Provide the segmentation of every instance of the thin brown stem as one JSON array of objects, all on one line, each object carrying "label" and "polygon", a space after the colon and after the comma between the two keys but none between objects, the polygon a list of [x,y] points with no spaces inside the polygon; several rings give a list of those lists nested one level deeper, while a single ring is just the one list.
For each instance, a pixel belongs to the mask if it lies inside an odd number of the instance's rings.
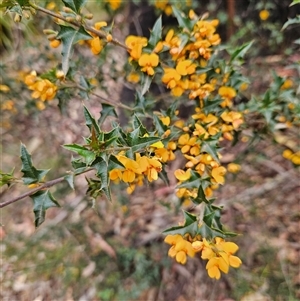
[{"label": "thin brown stem", "polygon": [[[66,18],[59,14],[53,12],[49,10],[39,6],[33,3],[29,2],[29,5],[33,8],[39,11],[49,15],[55,18],[59,19],[72,25],[79,28],[82,26],[83,26],[85,30],[94,34],[98,36],[103,39],[106,39],[107,35],[107,34],[88,25],[84,23],[80,23],[75,21],[67,20]],[[130,50],[127,46],[117,40],[113,38],[110,42],[111,43],[120,47],[121,47],[126,50]]]},{"label": "thin brown stem", "polygon": [[[55,185],[64,181],[65,181],[65,176],[47,182],[20,195],[10,200],[0,203],[0,208],[6,207],[7,206],[13,203],[32,195],[37,192],[44,189],[49,188]],[[80,173],[74,175],[76,176],[80,174],[82,174],[92,170],[92,168],[90,168]]]}]

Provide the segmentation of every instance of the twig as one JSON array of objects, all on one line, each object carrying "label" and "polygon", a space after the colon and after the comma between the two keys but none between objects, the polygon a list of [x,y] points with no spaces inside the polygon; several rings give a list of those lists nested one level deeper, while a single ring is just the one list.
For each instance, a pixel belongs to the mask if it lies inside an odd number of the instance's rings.
[{"label": "twig", "polygon": [[[59,14],[57,14],[51,11],[37,5],[33,3],[29,2],[29,5],[33,8],[39,11],[49,15],[55,18],[59,19],[72,25],[79,28],[82,26],[83,26],[85,30],[91,32],[95,34],[101,38],[106,39],[107,35],[107,34],[92,27],[83,23],[79,23],[74,21],[67,20],[66,18]],[[123,48],[124,49],[129,50],[131,49],[117,40],[115,39],[113,39],[109,42],[111,43],[118,46]]]},{"label": "twig", "polygon": [[[32,195],[37,192],[44,189],[51,187],[61,182],[65,181],[65,176],[58,178],[47,182],[35,188],[31,189],[31,190],[16,197],[10,200],[0,203],[0,208],[6,207],[7,206],[13,203]],[[92,168],[90,168],[78,174],[73,174],[76,176],[80,174],[82,174],[92,170]]]}]

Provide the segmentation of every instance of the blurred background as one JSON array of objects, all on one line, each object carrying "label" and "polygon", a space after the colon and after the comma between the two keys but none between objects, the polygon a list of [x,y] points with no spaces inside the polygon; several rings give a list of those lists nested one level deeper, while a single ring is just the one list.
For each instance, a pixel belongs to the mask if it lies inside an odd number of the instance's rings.
[{"label": "blurred background", "polygon": [[[240,235],[233,239],[240,247],[238,255],[244,263],[238,270],[232,269],[217,282],[208,278],[203,261],[199,258],[190,259],[184,267],[167,256],[168,246],[164,244],[162,230],[183,220],[182,211],[173,191],[159,181],[141,189],[129,196],[126,192],[126,187],[114,186],[112,204],[103,199],[93,200],[85,195],[87,187],[84,175],[76,177],[75,192],[65,184],[60,184],[50,189],[62,208],[52,208],[47,211],[46,222],[35,230],[31,199],[27,198],[1,209],[0,245],[1,253],[1,299],[6,301],[79,300],[175,300],[179,301],[204,300],[241,300],[245,301],[300,300],[300,243],[299,170],[296,164],[281,155],[288,148],[295,152],[299,144],[299,127],[270,130],[261,114],[251,115],[247,122],[245,131],[251,132],[252,141],[239,142],[234,146],[224,144],[223,163],[234,161],[241,165],[240,173],[227,175],[225,185],[215,192],[218,204],[224,206],[223,224]],[[1,119],[1,169],[7,173],[15,166],[15,175],[21,177],[20,142],[26,145],[36,167],[44,169],[52,168],[47,179],[55,179],[71,169],[70,162],[71,154],[60,146],[70,143],[81,143],[83,137],[88,135],[82,111],[82,95],[60,94],[44,108],[39,108],[23,82],[24,76],[34,69],[40,74],[60,65],[60,49],[51,49],[42,29],[55,27],[51,19],[39,14],[33,18],[14,24],[12,15],[1,13],[0,23]],[[220,20],[219,32],[224,45],[233,48],[254,40],[242,68],[243,75],[249,79],[249,84],[238,104],[246,107],[253,97],[261,97],[274,82],[274,71],[278,76],[291,80],[293,90],[299,89],[300,56],[299,47],[294,41],[300,38],[299,25],[293,24],[282,31],[284,23],[300,14],[300,5],[289,6],[291,1],[251,0],[197,1],[193,8],[200,15],[208,12],[210,18]],[[159,5],[168,1],[151,1],[155,8],[144,1],[123,1],[117,9],[110,1],[88,1],[87,9],[95,15],[93,21],[114,21],[113,34],[122,42],[128,34],[142,34],[146,37],[160,13],[165,23],[176,24],[173,18],[167,15],[167,4],[159,10]],[[93,56],[88,48],[77,47],[71,64],[88,77],[98,88],[97,93],[113,100],[130,103],[131,93],[121,93],[128,87],[124,81],[126,54],[123,50],[105,48],[103,56]],[[9,188],[3,186],[0,195],[2,202],[11,199],[27,190],[17,184]],[[99,99],[91,96],[86,102],[92,113],[99,117]],[[54,10],[58,8],[58,3],[46,1],[44,6]],[[186,209],[193,209],[187,203]]]}]

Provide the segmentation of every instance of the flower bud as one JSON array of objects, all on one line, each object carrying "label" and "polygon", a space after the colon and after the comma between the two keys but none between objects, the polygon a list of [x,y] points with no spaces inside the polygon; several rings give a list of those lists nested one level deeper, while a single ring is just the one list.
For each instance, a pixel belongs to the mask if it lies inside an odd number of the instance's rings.
[{"label": "flower bud", "polygon": [[88,20],[92,20],[93,18],[93,14],[89,13],[85,15],[84,14],[84,18]]},{"label": "flower bud", "polygon": [[82,21],[82,17],[80,15],[76,15],[76,20],[77,22],[81,22]]},{"label": "flower bud", "polygon": [[14,18],[14,22],[18,23],[19,22],[21,21],[21,16],[19,14],[15,14]]},{"label": "flower bud", "polygon": [[111,34],[109,34],[106,36],[107,42],[111,42],[112,40],[113,39]]},{"label": "flower bud", "polygon": [[63,9],[62,10],[66,13],[73,13],[74,15],[74,12],[71,8],[67,7],[63,7]]}]

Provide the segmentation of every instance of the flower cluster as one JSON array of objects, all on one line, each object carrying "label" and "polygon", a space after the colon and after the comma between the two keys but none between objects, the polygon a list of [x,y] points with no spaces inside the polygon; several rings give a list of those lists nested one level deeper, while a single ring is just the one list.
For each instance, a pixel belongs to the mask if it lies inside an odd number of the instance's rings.
[{"label": "flower cluster", "polygon": [[236,268],[240,266],[242,262],[239,257],[233,255],[238,251],[238,247],[235,243],[231,242],[227,242],[223,239],[219,237],[215,237],[215,238],[209,241],[205,238],[202,239],[199,235],[193,239],[191,237],[189,234],[184,236],[184,237],[179,234],[174,235],[167,235],[165,239],[166,243],[171,245],[168,254],[170,257],[175,258],[178,263],[185,264],[187,260],[187,256],[194,257],[196,253],[201,252],[201,258],[208,261],[206,265],[206,269],[210,278],[220,279],[221,275],[221,271],[227,275],[230,266]]},{"label": "flower cluster", "polygon": [[25,77],[24,81],[30,90],[33,90],[32,95],[31,93],[32,98],[41,100],[37,102],[37,107],[41,110],[45,108],[44,102],[52,100],[55,96],[57,91],[57,86],[51,82],[47,79],[43,79],[37,76],[37,75],[36,71],[33,71]]},{"label": "flower cluster", "polygon": [[121,162],[124,167],[116,168],[112,169],[109,174],[110,180],[117,182],[122,181],[128,184],[127,192],[130,194],[134,191],[137,185],[142,186],[145,177],[149,182],[154,181],[158,179],[158,174],[162,169],[162,164],[157,156],[147,156],[145,155],[141,156],[138,152],[135,156],[135,160],[127,157],[122,153],[116,156],[119,162]]}]

